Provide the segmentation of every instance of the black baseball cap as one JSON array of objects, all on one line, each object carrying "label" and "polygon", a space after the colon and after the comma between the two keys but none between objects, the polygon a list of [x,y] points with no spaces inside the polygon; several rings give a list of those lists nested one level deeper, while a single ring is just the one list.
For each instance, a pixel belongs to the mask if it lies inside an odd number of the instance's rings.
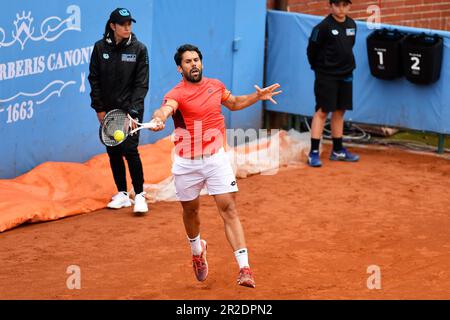
[{"label": "black baseball cap", "polygon": [[330,2],[329,0],[330,4],[334,3],[336,4],[340,2],[346,2],[352,4],[351,0],[330,0]]},{"label": "black baseball cap", "polygon": [[132,18],[131,14],[129,10],[125,8],[116,8],[110,15],[110,22],[115,23],[122,24],[128,21],[132,21],[132,22],[136,23],[136,20]]}]

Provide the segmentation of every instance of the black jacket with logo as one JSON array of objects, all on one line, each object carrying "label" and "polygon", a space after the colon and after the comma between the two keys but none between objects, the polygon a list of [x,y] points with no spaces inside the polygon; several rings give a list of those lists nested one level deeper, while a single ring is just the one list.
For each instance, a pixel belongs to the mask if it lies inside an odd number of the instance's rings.
[{"label": "black jacket with logo", "polygon": [[144,99],[148,91],[149,85],[149,67],[148,54],[146,46],[137,40],[136,35],[132,34],[129,39],[125,39],[120,43],[116,45],[114,40],[107,36],[95,43],[89,67],[90,72],[88,77],[91,88],[91,106],[98,112],[107,111],[118,108],[122,109],[129,113],[133,118],[137,117],[142,118],[144,107]]},{"label": "black jacket with logo", "polygon": [[353,47],[355,43],[356,31],[356,22],[348,16],[345,21],[341,23],[335,20],[330,14],[321,22],[313,28],[309,41],[307,52],[308,59],[312,69],[318,73],[331,76],[344,77],[350,75],[356,66],[353,51]]}]

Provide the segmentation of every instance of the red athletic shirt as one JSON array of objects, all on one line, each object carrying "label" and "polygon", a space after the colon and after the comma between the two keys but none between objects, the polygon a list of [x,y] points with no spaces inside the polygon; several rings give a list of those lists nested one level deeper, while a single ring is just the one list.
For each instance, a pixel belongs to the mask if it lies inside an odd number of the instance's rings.
[{"label": "red athletic shirt", "polygon": [[188,158],[197,157],[201,155],[213,154],[225,145],[225,124],[224,117],[221,111],[222,102],[226,101],[231,94],[222,82],[216,79],[203,78],[199,83],[193,83],[183,80],[165,95],[163,105],[169,99],[177,101],[178,107],[172,117],[174,122],[175,130],[174,135],[175,151],[178,156]]}]

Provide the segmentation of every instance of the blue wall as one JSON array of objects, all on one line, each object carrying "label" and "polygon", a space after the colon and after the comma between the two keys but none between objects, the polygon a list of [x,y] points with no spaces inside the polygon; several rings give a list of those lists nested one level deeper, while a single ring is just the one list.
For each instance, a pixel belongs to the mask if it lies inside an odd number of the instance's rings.
[{"label": "blue wall", "polygon": [[[264,69],[257,66],[264,66],[265,29],[266,23],[266,1],[244,1],[240,0],[235,2],[234,32],[233,67],[233,79],[231,87],[234,94],[238,95],[245,94],[254,91],[255,79],[261,79],[260,83],[262,84]],[[247,129],[248,128],[260,128],[262,123],[262,112],[263,104],[260,102],[247,109],[230,113],[230,127]]]},{"label": "blue wall", "polygon": [[[366,38],[373,30],[369,30],[365,22],[357,22],[358,28],[356,43],[354,50],[357,67],[354,73],[354,111],[346,113],[346,119],[352,121],[371,124],[386,125],[450,134],[450,32],[432,31],[444,37],[444,55],[440,80],[433,84],[426,86],[414,85],[404,78],[397,79],[392,81],[380,80],[371,75],[368,62],[366,42]],[[267,83],[279,82],[283,89],[283,94],[278,97],[278,105],[267,104],[267,110],[310,116],[314,113],[315,100],[313,90],[314,80],[314,74],[307,61],[306,50],[312,28],[324,18],[322,17],[275,11],[268,11],[268,22]],[[395,26],[398,30],[412,33],[431,32],[427,30]],[[382,27],[395,27],[383,25]]]},{"label": "blue wall", "polygon": [[[204,54],[205,76],[218,78],[237,95],[253,91],[253,84],[262,85],[265,24],[265,2],[257,0],[192,0],[188,4],[183,0],[151,0],[133,1],[129,0],[101,2],[82,0],[41,0],[37,1],[11,1],[0,17],[0,137],[0,178],[11,178],[21,174],[46,161],[84,162],[96,154],[106,152],[98,138],[98,123],[95,113],[90,106],[90,87],[87,79],[90,54],[94,43],[102,36],[105,24],[110,12],[117,7],[127,7],[138,22],[132,27],[139,40],[146,44],[150,53],[150,90],[145,101],[146,105],[145,119],[148,120],[153,112],[160,104],[164,94],[180,80],[172,57],[177,46],[186,42],[198,45]],[[261,127],[261,105],[232,114],[224,108],[228,127]],[[168,127],[161,133],[142,132],[141,144],[151,143],[171,133],[173,128],[171,120]],[[235,39],[240,39],[237,51],[233,45]],[[246,19],[242,19],[244,8]]]}]

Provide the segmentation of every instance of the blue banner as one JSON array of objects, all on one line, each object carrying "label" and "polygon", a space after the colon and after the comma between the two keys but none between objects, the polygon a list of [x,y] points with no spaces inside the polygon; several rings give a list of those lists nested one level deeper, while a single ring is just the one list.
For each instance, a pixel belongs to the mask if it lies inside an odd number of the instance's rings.
[{"label": "blue banner", "polygon": [[[0,178],[12,178],[45,161],[85,161],[94,155],[105,151],[98,139],[98,130],[99,124],[94,111],[90,106],[90,88],[88,80],[90,56],[95,42],[103,37],[104,28],[110,12],[118,6],[130,4],[132,1],[109,1],[107,6],[87,0],[75,1],[54,1],[11,1],[3,8],[0,18],[0,135],[2,139],[0,145]],[[151,13],[148,1],[141,1],[139,5],[134,4],[133,14],[139,22],[134,30],[138,35],[146,29],[146,16]],[[139,37],[145,43],[145,38]]]},{"label": "blue banner", "polygon": [[[450,32],[384,25],[380,27],[394,28],[407,33],[436,33],[444,38],[444,52],[440,80],[430,85],[416,85],[403,78],[392,80],[381,80],[372,76],[370,71],[367,52],[366,39],[372,31],[364,21],[357,21],[358,30],[354,50],[357,68],[354,72],[354,80],[353,84],[354,102],[353,112],[346,112],[346,120],[362,123],[400,127],[429,131],[446,134],[450,133]],[[323,17],[275,11],[268,11],[268,42],[266,70],[268,83],[279,82],[283,89],[283,94],[278,97],[278,105],[267,105],[268,110],[308,116],[312,116],[315,109],[314,84],[314,74],[307,60],[306,51],[312,28],[321,21]]]}]

